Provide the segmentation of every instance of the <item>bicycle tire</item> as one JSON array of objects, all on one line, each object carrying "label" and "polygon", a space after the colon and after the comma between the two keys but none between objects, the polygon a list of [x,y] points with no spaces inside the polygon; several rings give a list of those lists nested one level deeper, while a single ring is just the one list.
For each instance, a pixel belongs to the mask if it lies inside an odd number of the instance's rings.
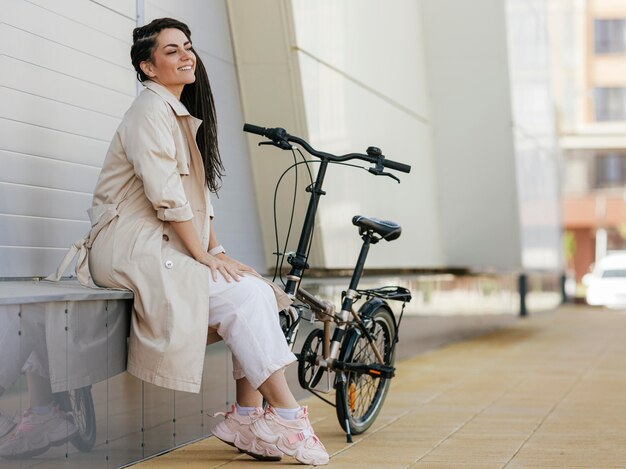
[{"label": "bicycle tire", "polygon": [[[351,372],[345,372],[345,382],[338,381],[336,392],[336,411],[339,422],[344,431],[348,431],[345,425],[349,425],[351,434],[356,435],[363,433],[373,424],[381,409],[390,386],[390,379],[374,378],[367,374],[358,374]],[[392,313],[387,305],[382,302],[366,319],[367,328],[374,339],[386,365],[393,366],[395,358],[395,322]],[[365,335],[352,328],[343,342],[340,354],[340,360],[347,362],[370,363],[376,363],[376,357]]]},{"label": "bicycle tire", "polygon": [[56,399],[60,406],[73,420],[74,424],[78,427],[78,431],[68,438],[75,448],[82,452],[90,452],[95,443],[97,430],[94,406],[90,385],[85,387],[76,389],[55,394]]}]

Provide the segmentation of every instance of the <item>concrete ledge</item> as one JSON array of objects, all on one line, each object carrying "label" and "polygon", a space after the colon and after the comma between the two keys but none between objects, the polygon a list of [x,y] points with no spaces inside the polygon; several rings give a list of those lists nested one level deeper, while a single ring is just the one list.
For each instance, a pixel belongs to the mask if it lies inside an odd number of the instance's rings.
[{"label": "concrete ledge", "polygon": [[41,281],[35,280],[30,281],[18,280],[4,280],[0,282],[0,305],[7,305],[41,303],[45,302],[68,301],[107,300],[112,300],[133,299],[133,293],[127,290],[121,290],[98,288],[90,288],[80,285],[77,280],[65,280],[58,282]]}]

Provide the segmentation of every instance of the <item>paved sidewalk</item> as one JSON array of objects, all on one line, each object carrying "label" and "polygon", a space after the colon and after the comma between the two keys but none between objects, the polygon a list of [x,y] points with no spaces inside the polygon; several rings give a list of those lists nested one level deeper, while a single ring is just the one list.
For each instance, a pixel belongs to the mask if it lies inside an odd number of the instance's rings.
[{"label": "paved sidewalk", "polygon": [[[382,412],[373,427],[366,433],[356,437],[354,444],[347,444],[335,417],[334,409],[314,398],[307,401],[316,431],[331,455],[330,467],[395,468],[423,467],[428,468],[626,468],[626,313],[570,306],[554,312],[534,316],[498,331],[475,339],[451,345],[398,363],[398,370]],[[280,463],[258,463],[212,437],[135,466],[141,469],[153,468],[270,467],[294,464],[294,460],[286,456]]]}]

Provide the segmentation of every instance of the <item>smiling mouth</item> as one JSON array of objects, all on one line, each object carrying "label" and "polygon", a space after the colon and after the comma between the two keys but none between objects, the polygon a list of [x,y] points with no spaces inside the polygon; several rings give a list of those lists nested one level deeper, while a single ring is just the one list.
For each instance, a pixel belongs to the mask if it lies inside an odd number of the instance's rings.
[{"label": "smiling mouth", "polygon": [[192,66],[190,65],[187,66],[179,67],[178,70],[183,71],[185,71],[192,70]]}]

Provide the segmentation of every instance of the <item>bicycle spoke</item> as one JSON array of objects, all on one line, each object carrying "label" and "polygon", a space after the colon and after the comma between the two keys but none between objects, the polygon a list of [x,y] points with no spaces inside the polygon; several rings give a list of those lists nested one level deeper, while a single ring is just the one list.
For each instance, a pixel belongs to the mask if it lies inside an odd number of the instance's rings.
[{"label": "bicycle spoke", "polygon": [[79,429],[83,431],[86,429],[86,425],[85,418],[83,410],[82,400],[78,398],[74,393],[70,393],[70,401],[72,402],[73,414],[74,423]]},{"label": "bicycle spoke", "polygon": [[[346,380],[342,388],[342,399],[349,399],[348,416],[352,432],[357,434],[367,430],[376,418],[387,393],[389,381],[366,373],[361,374],[353,373],[346,373]],[[351,345],[351,353],[346,357],[348,361],[364,365],[379,363],[375,349],[379,351],[385,365],[393,365],[393,317],[385,308],[373,313],[367,328],[368,334],[362,334],[355,336]],[[347,417],[338,412],[338,416],[342,419]]]},{"label": "bicycle spoke", "polygon": [[[352,382],[355,384],[354,391],[355,408],[352,412],[353,418],[359,420],[365,417],[376,402],[376,397],[380,387],[384,383],[379,379],[367,375],[349,376],[348,383]],[[376,358],[373,349],[367,338],[363,336],[357,342],[355,346],[355,350],[352,357],[352,361],[362,363],[376,363]],[[382,354],[385,361],[389,358],[388,335],[382,325],[375,321],[372,328],[369,332],[373,343]]]}]

